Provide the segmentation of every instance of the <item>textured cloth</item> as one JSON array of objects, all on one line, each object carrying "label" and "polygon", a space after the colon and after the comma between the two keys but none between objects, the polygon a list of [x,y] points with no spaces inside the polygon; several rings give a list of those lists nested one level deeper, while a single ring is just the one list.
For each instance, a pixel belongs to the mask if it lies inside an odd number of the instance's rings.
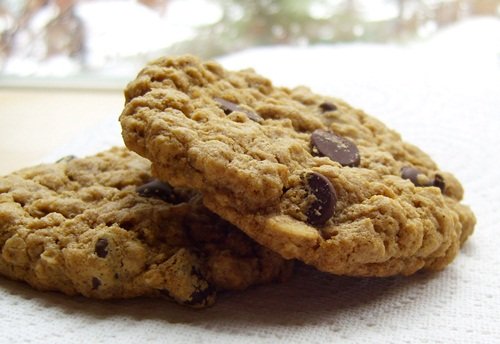
[{"label": "textured cloth", "polygon": [[[465,191],[464,203],[471,205],[478,221],[475,231],[455,261],[442,272],[384,279],[360,279],[331,276],[307,267],[300,267],[290,282],[259,287],[242,293],[222,294],[216,307],[201,311],[188,310],[169,302],[146,299],[105,302],[35,291],[23,284],[0,279],[0,330],[4,342],[40,342],[63,343],[76,342],[111,343],[118,342],[223,343],[287,342],[292,343],[360,343],[373,342],[396,343],[500,343],[500,278],[498,274],[500,237],[495,234],[500,218],[500,190],[497,180],[500,163],[497,157],[500,144],[500,63],[499,59],[500,22],[493,18],[464,23],[441,33],[432,40],[403,47],[370,45],[347,45],[331,47],[296,48],[276,47],[246,51],[219,60],[228,70],[253,66],[258,72],[271,78],[276,85],[292,86],[303,84],[310,86],[314,91],[339,97],[377,117],[390,127],[401,133],[404,139],[422,148],[445,170],[452,171],[463,184]],[[46,158],[51,161],[68,154],[85,155],[122,143],[116,113],[107,121]]]}]

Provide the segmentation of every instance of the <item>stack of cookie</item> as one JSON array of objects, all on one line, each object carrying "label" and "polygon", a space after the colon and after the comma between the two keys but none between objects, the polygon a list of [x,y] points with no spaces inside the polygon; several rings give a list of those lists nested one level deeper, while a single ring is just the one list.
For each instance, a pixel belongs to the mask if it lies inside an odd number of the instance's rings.
[{"label": "stack of cookie", "polygon": [[0,273],[11,278],[25,281],[40,290],[52,290],[98,298],[126,298],[140,296],[163,296],[192,307],[213,305],[217,291],[244,289],[257,284],[286,280],[291,274],[295,258],[328,273],[353,276],[373,276],[410,275],[422,269],[439,271],[452,261],[474,228],[475,218],[470,209],[460,203],[464,190],[453,175],[439,170],[429,156],[375,119],[337,99],[315,94],[305,87],[291,89],[275,86],[267,79],[250,70],[230,72],[213,62],[204,62],[192,56],[160,58],[147,65],[125,89],[126,104],[120,119],[127,148],[115,148],[88,158],[67,157],[58,162],[22,170],[0,179]]}]

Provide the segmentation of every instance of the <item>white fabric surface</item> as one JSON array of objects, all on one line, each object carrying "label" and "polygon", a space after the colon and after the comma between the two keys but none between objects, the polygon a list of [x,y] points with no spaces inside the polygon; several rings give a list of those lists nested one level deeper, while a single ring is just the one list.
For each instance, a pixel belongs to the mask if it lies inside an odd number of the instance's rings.
[{"label": "white fabric surface", "polygon": [[[471,205],[478,219],[476,230],[464,247],[460,256],[443,272],[385,279],[360,279],[330,276],[302,266],[289,283],[258,287],[241,293],[221,294],[215,307],[201,311],[190,310],[166,301],[145,299],[105,302],[36,291],[21,283],[0,279],[0,342],[95,343],[161,342],[176,343],[251,343],[259,342],[316,343],[340,342],[345,343],[500,343],[500,280],[498,268],[500,264],[500,235],[495,234],[500,220],[500,199],[498,150],[500,146],[500,20],[482,19],[463,23],[440,34],[431,40],[406,46],[350,45],[303,48],[274,47],[250,50],[219,59],[229,69],[252,66],[262,74],[271,77],[275,84],[290,86],[305,84],[320,93],[335,95],[379,118],[402,134],[404,139],[421,147],[435,159],[442,169],[452,171],[462,181],[466,191],[465,203]],[[89,154],[121,142],[115,113],[107,122],[76,139],[46,159],[51,161],[68,154]]]}]

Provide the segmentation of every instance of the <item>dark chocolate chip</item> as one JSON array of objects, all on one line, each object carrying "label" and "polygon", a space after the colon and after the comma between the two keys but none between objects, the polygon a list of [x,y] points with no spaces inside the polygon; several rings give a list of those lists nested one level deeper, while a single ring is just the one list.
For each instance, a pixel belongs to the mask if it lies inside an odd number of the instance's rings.
[{"label": "dark chocolate chip", "polygon": [[226,115],[228,115],[233,112],[237,111],[245,113],[250,120],[261,123],[263,121],[262,117],[256,113],[250,110],[240,106],[234,103],[221,98],[215,97],[214,99],[220,106]]},{"label": "dark chocolate chip", "polygon": [[216,290],[213,286],[209,284],[206,288],[197,290],[191,294],[190,299],[182,303],[185,305],[192,306],[201,306],[210,304],[210,299],[213,299],[215,296]]},{"label": "dark chocolate chip", "polygon": [[324,102],[318,106],[321,108],[322,112],[328,112],[337,110],[337,106],[334,104],[330,102]]},{"label": "dark chocolate chip", "polygon": [[407,179],[411,181],[415,186],[420,186],[424,187],[427,186],[432,186],[432,182],[427,182],[425,183],[420,180],[418,176],[422,174],[423,174],[420,170],[414,167],[410,166],[405,166],[401,168],[401,176],[403,179]]},{"label": "dark chocolate chip", "polygon": [[317,129],[311,134],[311,142],[313,146],[313,153],[318,155],[325,156],[339,163],[343,166],[356,167],[360,165],[360,155],[357,146],[352,141],[328,131]]},{"label": "dark chocolate chip", "polygon": [[56,163],[68,162],[77,158],[75,155],[69,155],[64,157],[63,157],[56,161]]},{"label": "dark chocolate chip", "polygon": [[94,277],[92,279],[92,289],[94,290],[98,289],[101,284],[101,282],[98,278]]},{"label": "dark chocolate chip", "polygon": [[409,166],[405,166],[401,168],[401,175],[403,179],[407,179],[411,181],[413,184],[417,185],[418,183],[418,175],[421,174],[421,171],[413,167]]},{"label": "dark chocolate chip", "polygon": [[95,252],[99,258],[104,258],[107,256],[108,252],[107,248],[108,246],[108,240],[104,238],[99,238],[96,243],[95,246]]},{"label": "dark chocolate chip", "polygon": [[[187,300],[178,301],[185,305],[195,307],[206,306],[212,304],[216,294],[216,289],[212,284],[208,283],[203,275],[199,270],[192,266],[191,274],[196,276],[196,278],[201,280],[207,282],[206,287],[197,289],[191,294]],[[175,300],[171,293],[166,289],[158,290],[162,295]]]},{"label": "dark chocolate chip", "polygon": [[236,104],[221,98],[217,97],[214,98],[214,99],[219,105],[226,115],[228,115],[234,111],[237,111],[238,109],[238,105]]},{"label": "dark chocolate chip", "polygon": [[445,183],[444,179],[440,174],[436,174],[434,178],[433,185],[433,186],[437,187],[442,191],[440,192],[444,192],[446,184]]},{"label": "dark chocolate chip", "polygon": [[168,203],[177,204],[182,202],[182,199],[175,192],[173,188],[169,185],[158,180],[154,180],[139,187],[138,186],[136,190],[139,195],[143,197],[151,197],[158,198]]},{"label": "dark chocolate chip", "polygon": [[336,207],[337,197],[334,187],[328,179],[322,175],[314,172],[307,174],[306,178],[308,190],[316,199],[312,202],[306,212],[307,222],[313,225],[322,225],[328,221],[333,215]]}]

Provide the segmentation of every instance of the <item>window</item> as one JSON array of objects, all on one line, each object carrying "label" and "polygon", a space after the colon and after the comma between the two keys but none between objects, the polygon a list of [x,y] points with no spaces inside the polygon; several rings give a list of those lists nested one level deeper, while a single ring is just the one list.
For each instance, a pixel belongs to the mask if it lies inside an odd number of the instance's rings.
[{"label": "window", "polygon": [[500,15],[496,0],[258,0],[254,1],[236,0],[0,0],[0,69],[4,80],[60,78],[95,83],[130,77],[148,60],[163,54],[194,53],[205,58],[217,56],[254,46],[278,44],[303,45],[358,41],[381,42],[404,42],[427,37],[440,28],[463,18],[478,15]]}]

